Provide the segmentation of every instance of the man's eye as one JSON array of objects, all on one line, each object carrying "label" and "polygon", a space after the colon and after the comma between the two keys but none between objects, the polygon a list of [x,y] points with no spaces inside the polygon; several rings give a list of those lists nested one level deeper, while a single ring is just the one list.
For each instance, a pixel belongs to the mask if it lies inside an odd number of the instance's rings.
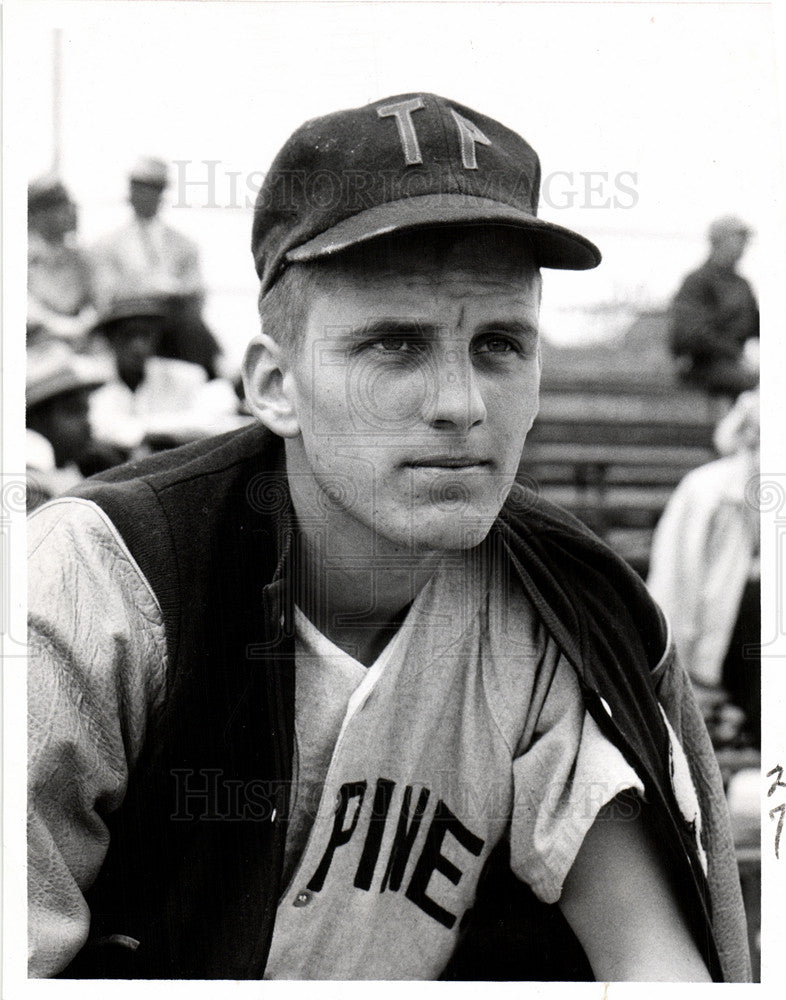
[{"label": "man's eye", "polygon": [[423,350],[423,341],[402,335],[390,335],[388,336],[380,336],[369,342],[368,346],[379,353],[384,354],[413,355]]},{"label": "man's eye", "polygon": [[474,349],[475,353],[501,354],[510,353],[521,353],[521,348],[520,344],[508,336],[500,335],[489,335],[477,342]]}]

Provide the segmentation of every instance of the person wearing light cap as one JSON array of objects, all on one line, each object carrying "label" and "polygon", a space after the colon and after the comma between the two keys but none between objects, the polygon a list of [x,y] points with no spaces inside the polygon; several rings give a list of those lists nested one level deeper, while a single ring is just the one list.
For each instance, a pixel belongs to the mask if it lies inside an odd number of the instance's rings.
[{"label": "person wearing light cap", "polygon": [[669,644],[665,620],[634,572],[576,520],[515,483],[519,459],[538,407],[540,268],[592,269],[601,253],[583,236],[537,217],[540,160],[523,137],[486,115],[431,93],[411,93],[313,119],[295,131],[275,159],[257,198],[251,245],[260,284],[261,333],[248,345],[243,374],[253,426],[108,473],[31,518],[30,974],[35,976],[230,979],[747,979],[749,964],[734,854],[717,766],[687,679]]},{"label": "person wearing light cap", "polygon": [[75,243],[74,236],[77,226],[77,211],[71,195],[59,179],[51,174],[31,180],[28,189],[27,344],[54,340],[66,343],[76,350],[84,350],[87,333],[96,319],[90,262],[87,254]]},{"label": "person wearing light cap", "polygon": [[216,362],[220,352],[219,345],[201,317],[205,293],[197,246],[192,240],[162,220],[159,213],[163,194],[168,184],[167,166],[164,160],[144,155],[136,161],[129,174],[129,199],[133,217],[122,227],[100,239],[92,249],[96,286],[101,312],[105,311],[116,298],[130,296],[155,296],[167,302],[167,320],[158,348],[160,355],[202,365],[210,379],[216,376]]},{"label": "person wearing light cap", "polygon": [[735,270],[751,236],[751,229],[739,217],[727,215],[714,220],[708,231],[710,250],[708,258],[700,268],[687,276],[672,301],[670,313],[669,346],[678,363],[678,374],[685,382],[698,386],[712,395],[738,396],[741,392],[754,389],[758,384],[758,358],[759,314],[757,302],[749,283]]},{"label": "person wearing light cap", "polygon": [[111,376],[97,360],[77,355],[65,344],[48,342],[35,345],[28,350],[26,376],[26,450],[27,506],[31,510],[60,493],[72,488],[84,478],[79,465],[87,459],[92,439],[89,417],[89,397]]}]

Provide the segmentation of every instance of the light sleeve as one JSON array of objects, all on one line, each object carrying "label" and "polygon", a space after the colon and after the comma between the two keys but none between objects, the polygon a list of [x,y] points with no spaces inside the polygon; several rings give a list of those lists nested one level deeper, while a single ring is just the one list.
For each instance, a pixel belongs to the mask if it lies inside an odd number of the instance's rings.
[{"label": "light sleeve", "polygon": [[87,939],[90,915],[83,894],[96,879],[108,847],[107,816],[123,802],[129,776],[144,742],[146,730],[163,699],[166,670],[165,634],[160,609],[148,584],[111,522],[94,503],[66,498],[41,507],[29,518],[28,833],[28,896],[29,976],[50,977],[65,968]]},{"label": "light sleeve", "polygon": [[601,732],[587,711],[573,670],[559,653],[552,651],[554,670],[532,736],[513,762],[514,799],[511,822],[511,866],[516,876],[529,885],[540,900],[552,904],[560,898],[564,881],[587,833],[601,808],[625,790],[632,789],[643,795],[643,783],[621,753]]}]

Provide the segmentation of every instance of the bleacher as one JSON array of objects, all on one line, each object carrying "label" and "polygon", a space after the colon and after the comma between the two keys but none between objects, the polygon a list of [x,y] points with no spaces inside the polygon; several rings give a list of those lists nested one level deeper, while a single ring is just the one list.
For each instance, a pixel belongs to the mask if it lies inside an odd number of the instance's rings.
[{"label": "bleacher", "polygon": [[697,392],[656,377],[563,375],[551,372],[544,376],[540,413],[528,437],[519,471],[519,481],[574,513],[627,559],[641,575],[646,575],[653,531],[672,491],[688,471],[717,457],[712,446],[713,431],[723,407]]}]

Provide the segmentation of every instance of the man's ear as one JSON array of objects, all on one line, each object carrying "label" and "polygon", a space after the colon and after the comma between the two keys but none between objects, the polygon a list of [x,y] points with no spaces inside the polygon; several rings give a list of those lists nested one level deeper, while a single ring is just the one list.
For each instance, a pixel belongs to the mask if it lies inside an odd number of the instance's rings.
[{"label": "man's ear", "polygon": [[292,379],[281,348],[270,336],[260,333],[251,340],[245,352],[242,370],[246,402],[253,415],[272,431],[283,438],[294,437],[300,433],[300,429],[292,386]]}]

